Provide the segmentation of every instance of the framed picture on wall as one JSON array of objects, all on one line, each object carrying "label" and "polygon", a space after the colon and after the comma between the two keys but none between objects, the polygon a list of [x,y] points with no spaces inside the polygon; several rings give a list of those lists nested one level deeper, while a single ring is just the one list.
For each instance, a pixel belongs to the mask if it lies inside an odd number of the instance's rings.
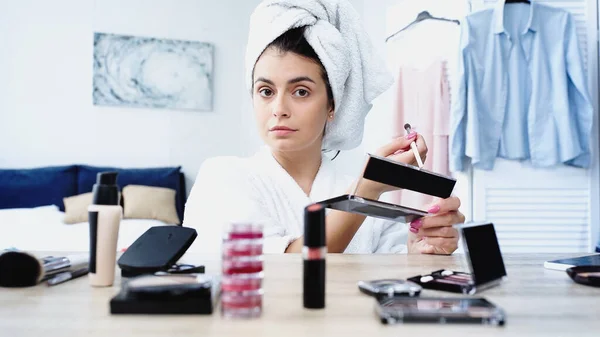
[{"label": "framed picture on wall", "polygon": [[211,111],[213,107],[213,44],[201,42],[110,34],[96,32],[94,36],[93,97],[93,105],[174,109],[178,110]]}]

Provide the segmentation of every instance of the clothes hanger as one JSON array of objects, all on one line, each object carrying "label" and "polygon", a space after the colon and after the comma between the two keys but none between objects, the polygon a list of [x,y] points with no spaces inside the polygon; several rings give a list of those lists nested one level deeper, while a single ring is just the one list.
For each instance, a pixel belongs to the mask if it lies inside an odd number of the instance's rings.
[{"label": "clothes hanger", "polygon": [[415,19],[415,20],[403,28],[386,38],[385,42],[388,42],[387,41],[401,32],[418,23],[427,20],[431,20],[449,22],[453,23],[460,24],[460,21],[455,19],[451,19],[436,17],[432,16],[427,10],[420,12]]}]

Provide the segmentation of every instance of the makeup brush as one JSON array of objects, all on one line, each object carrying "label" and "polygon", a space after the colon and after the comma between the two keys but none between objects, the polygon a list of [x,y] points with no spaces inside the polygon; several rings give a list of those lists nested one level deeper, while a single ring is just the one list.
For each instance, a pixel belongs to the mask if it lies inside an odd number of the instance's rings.
[{"label": "makeup brush", "polygon": [[[417,148],[416,142],[414,141],[412,141],[410,145],[410,146],[417,161],[418,167],[421,168],[424,166],[424,165],[421,158]],[[406,129],[407,135],[411,133],[411,125],[408,123],[407,122],[404,126],[405,131]]]}]

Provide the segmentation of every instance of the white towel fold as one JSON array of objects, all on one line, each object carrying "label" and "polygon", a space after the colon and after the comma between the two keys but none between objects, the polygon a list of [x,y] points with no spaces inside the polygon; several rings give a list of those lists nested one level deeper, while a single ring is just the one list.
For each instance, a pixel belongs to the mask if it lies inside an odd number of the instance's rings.
[{"label": "white towel fold", "polygon": [[347,150],[357,147],[362,141],[365,118],[372,106],[372,101],[392,85],[393,77],[387,69],[382,59],[376,53],[362,25],[359,15],[347,0],[265,0],[256,8],[251,17],[248,43],[246,53],[246,78],[248,89],[252,90],[252,73],[257,60],[268,45],[282,34],[291,29],[306,26],[305,37],[319,57],[327,72],[332,89],[335,105],[335,119],[327,125],[322,148],[329,150]]}]

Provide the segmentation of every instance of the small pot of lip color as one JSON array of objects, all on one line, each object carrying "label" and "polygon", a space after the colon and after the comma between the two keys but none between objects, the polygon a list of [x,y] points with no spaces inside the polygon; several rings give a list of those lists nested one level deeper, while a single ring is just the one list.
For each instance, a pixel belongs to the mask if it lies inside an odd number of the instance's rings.
[{"label": "small pot of lip color", "polygon": [[263,249],[263,243],[262,239],[241,239],[239,240],[232,240],[223,242],[223,256],[226,257],[251,256],[257,256],[262,255]]},{"label": "small pot of lip color", "polygon": [[254,291],[234,292],[223,292],[221,295],[221,307],[223,316],[230,318],[251,318],[260,316],[262,309],[263,294],[262,290],[252,290]]},{"label": "small pot of lip color", "polygon": [[262,272],[258,273],[252,274],[247,274],[227,275],[222,277],[221,283],[221,287],[222,291],[229,292],[239,292],[255,290],[260,290],[262,286],[263,274]]},{"label": "small pot of lip color", "polygon": [[225,236],[225,240],[230,240],[253,239],[259,239],[263,238],[263,226],[259,225],[247,223],[232,223],[227,227]]},{"label": "small pot of lip color", "polygon": [[263,260],[262,256],[253,256],[249,257],[238,257],[231,259],[223,259],[222,264],[222,271],[224,275],[245,274],[259,273],[263,271]]}]

